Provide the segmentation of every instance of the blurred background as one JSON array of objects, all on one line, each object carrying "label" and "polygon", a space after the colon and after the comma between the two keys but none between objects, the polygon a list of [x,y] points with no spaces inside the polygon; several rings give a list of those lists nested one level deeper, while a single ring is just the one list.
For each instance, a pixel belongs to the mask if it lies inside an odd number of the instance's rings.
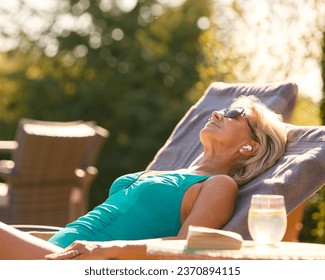
[{"label": "blurred background", "polygon": [[[148,165],[186,111],[200,98],[210,83],[214,81],[233,82],[272,82],[291,80],[299,85],[299,97],[291,123],[302,125],[320,125],[325,123],[324,85],[325,70],[325,2],[321,0],[199,0],[14,0],[8,1],[0,0],[0,140],[13,140],[19,119],[26,118],[54,121],[93,120],[111,132],[96,165],[100,173],[90,189],[89,209],[105,200],[110,184],[120,175],[142,170]],[[300,241],[325,243],[325,187],[306,202]]]}]

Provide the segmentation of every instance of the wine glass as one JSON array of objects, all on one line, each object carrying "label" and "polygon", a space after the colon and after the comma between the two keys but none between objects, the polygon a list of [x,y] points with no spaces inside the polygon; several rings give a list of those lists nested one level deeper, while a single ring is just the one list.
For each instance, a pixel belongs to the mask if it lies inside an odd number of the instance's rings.
[{"label": "wine glass", "polygon": [[248,217],[248,226],[250,234],[252,238],[257,244],[264,245],[273,245],[276,243],[281,241],[286,231],[287,223],[287,216],[284,201],[284,197],[281,195],[265,195],[257,194],[252,196],[251,201]]}]

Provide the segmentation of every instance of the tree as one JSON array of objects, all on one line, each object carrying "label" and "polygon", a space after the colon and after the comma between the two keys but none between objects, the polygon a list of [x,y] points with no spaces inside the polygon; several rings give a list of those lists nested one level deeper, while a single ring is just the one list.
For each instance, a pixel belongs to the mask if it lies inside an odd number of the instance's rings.
[{"label": "tree", "polygon": [[[210,16],[210,0],[201,1],[189,0],[182,5],[174,8],[163,5],[158,1],[148,0],[138,1],[132,9],[126,10],[121,7],[119,1],[78,1],[72,0],[59,4],[51,18],[51,23],[37,35],[28,35],[21,26],[20,44],[6,55],[6,60],[14,65],[13,70],[5,73],[3,77],[5,83],[15,85],[9,90],[2,90],[0,94],[11,99],[2,103],[6,113],[2,114],[1,127],[12,133],[19,119],[25,117],[46,120],[68,121],[77,119],[94,120],[100,125],[108,129],[111,134],[98,161],[99,175],[91,191],[90,207],[102,202],[107,195],[107,188],[116,177],[125,173],[144,169],[167,138],[178,121],[193,102],[187,95],[197,83],[199,76],[196,68],[200,57],[200,50],[197,42],[202,30],[197,23],[200,18]],[[37,10],[21,2],[20,10],[29,9],[30,13],[38,14]]]}]

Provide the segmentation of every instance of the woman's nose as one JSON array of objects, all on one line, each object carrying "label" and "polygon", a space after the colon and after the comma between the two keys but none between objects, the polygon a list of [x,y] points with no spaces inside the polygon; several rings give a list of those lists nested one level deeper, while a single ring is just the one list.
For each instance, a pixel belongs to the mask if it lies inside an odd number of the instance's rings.
[{"label": "woman's nose", "polygon": [[219,120],[223,118],[223,115],[221,111],[213,111],[211,115],[211,119],[215,119]]}]

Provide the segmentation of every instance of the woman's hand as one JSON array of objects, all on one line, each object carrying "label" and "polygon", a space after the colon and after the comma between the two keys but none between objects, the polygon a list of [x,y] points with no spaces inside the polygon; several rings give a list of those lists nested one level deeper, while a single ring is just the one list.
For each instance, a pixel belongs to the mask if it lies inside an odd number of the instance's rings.
[{"label": "woman's hand", "polygon": [[49,260],[101,260],[108,259],[109,251],[111,248],[106,245],[105,248],[101,242],[78,241],[74,241],[71,245],[59,252],[46,255],[45,258]]}]

